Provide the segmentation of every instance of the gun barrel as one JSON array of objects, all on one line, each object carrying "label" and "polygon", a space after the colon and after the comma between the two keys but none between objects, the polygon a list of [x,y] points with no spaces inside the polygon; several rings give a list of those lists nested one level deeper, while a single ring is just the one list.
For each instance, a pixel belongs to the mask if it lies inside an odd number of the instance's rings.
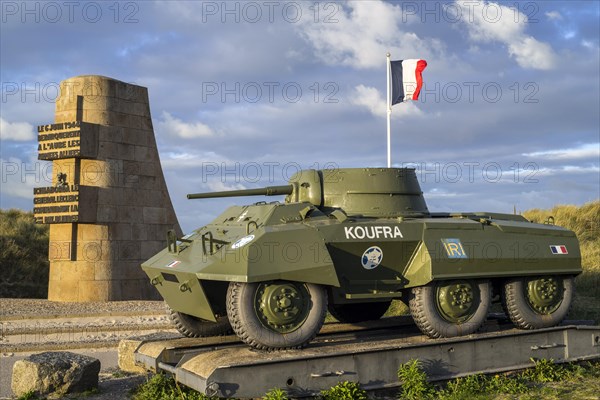
[{"label": "gun barrel", "polygon": [[188,194],[187,199],[204,199],[209,198],[230,197],[253,196],[264,195],[262,196],[288,195],[293,192],[293,185],[285,185],[281,186],[272,186],[255,189],[249,189],[226,191],[202,193]]}]

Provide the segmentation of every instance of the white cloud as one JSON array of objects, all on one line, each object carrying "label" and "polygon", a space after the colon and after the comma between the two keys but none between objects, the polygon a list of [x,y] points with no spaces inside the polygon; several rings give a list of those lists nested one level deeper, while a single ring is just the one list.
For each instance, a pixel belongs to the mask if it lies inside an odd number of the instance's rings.
[{"label": "white cloud", "polygon": [[428,58],[441,47],[439,40],[425,40],[420,38],[414,33],[401,31],[398,27],[402,21],[402,11],[399,6],[379,1],[354,1],[341,4],[335,16],[336,23],[313,23],[308,19],[304,19],[299,25],[300,33],[312,46],[317,57],[327,65],[343,65],[361,69],[381,67],[385,64],[385,54],[389,51],[394,56],[402,55],[403,58]]},{"label": "white cloud", "polygon": [[575,148],[571,148],[527,153],[522,154],[523,156],[537,158],[555,160],[594,158],[600,159],[600,143],[590,143]]},{"label": "white cloud", "polygon": [[200,122],[192,123],[187,123],[171,115],[170,113],[163,111],[161,118],[158,122],[157,127],[157,131],[161,133],[167,133],[168,135],[175,136],[185,139],[189,139],[212,136],[216,134],[209,126]]},{"label": "white cloud", "polygon": [[4,158],[0,159],[0,164],[2,167],[2,195],[31,200],[33,197],[33,191],[34,187],[50,186],[52,181],[52,163],[45,161],[38,161],[36,152],[31,152],[29,159],[23,159],[15,157]]},{"label": "white cloud", "polygon": [[15,122],[11,123],[0,117],[0,140],[27,141],[34,140],[36,136],[35,133],[34,128],[31,124],[24,122]]},{"label": "white cloud", "polygon": [[563,18],[563,16],[557,11],[549,11],[545,13],[546,17],[550,20],[562,20]]},{"label": "white cloud", "polygon": [[456,4],[461,7],[463,16],[462,20],[466,25],[470,39],[476,42],[499,42],[506,45],[510,56],[514,58],[519,65],[524,68],[547,70],[553,68],[556,63],[556,55],[549,44],[541,42],[525,33],[527,25],[527,16],[515,9],[492,2],[476,2],[456,0]]},{"label": "white cloud", "polygon": [[[374,116],[381,117],[386,117],[387,111],[386,100],[376,88],[365,86],[361,84],[355,87],[355,92],[352,98],[352,104],[367,108]],[[421,116],[425,114],[411,102],[407,102],[393,106],[392,113],[392,119],[399,119],[408,116]]]}]

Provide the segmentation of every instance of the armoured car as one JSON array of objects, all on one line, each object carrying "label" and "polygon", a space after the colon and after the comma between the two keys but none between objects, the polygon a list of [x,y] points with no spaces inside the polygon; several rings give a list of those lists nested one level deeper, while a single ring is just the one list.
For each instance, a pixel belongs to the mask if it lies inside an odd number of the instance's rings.
[{"label": "armoured car", "polygon": [[194,337],[224,334],[232,329],[246,343],[255,348],[266,350],[301,348],[313,339],[323,324],[327,310],[340,322],[355,323],[382,317],[394,299],[407,303],[416,324],[425,335],[434,338],[472,334],[484,323],[492,301],[500,301],[512,322],[519,328],[534,329],[556,325],[566,316],[572,300],[575,276],[582,271],[578,240],[573,232],[553,224],[551,220],[544,224],[533,223],[518,215],[489,212],[429,212],[413,168],[353,168],[332,170],[303,170],[291,177],[288,185],[225,192],[190,194],[189,199],[258,195],[285,196],[284,202],[264,202],[228,208],[207,225],[179,238],[172,231],[168,233],[167,247],[141,265],[151,282],[164,298],[175,326],[184,335]]}]

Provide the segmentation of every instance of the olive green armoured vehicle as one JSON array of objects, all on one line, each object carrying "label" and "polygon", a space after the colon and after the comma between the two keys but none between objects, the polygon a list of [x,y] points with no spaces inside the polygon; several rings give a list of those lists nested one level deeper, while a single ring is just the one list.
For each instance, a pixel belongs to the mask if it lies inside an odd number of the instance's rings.
[{"label": "olive green armoured vehicle", "polygon": [[330,170],[303,170],[292,177],[288,185],[236,191],[187,195],[189,199],[257,195],[285,195],[285,202],[259,202],[251,205],[230,207],[209,224],[181,238],[169,233],[166,248],[143,264],[143,269],[167,303],[172,320],[180,332],[191,337],[218,335],[232,330],[248,345],[265,350],[300,348],[312,340],[323,325],[327,309],[338,321],[352,323],[381,318],[395,298],[407,303],[414,320],[422,332],[432,338],[465,335],[475,332],[485,321],[491,302],[500,301],[511,320],[518,328],[533,329],[556,325],[566,316],[572,300],[575,276],[581,272],[580,248],[574,232],[551,224],[530,223],[523,216],[487,212],[429,213],[413,168],[363,168]]}]

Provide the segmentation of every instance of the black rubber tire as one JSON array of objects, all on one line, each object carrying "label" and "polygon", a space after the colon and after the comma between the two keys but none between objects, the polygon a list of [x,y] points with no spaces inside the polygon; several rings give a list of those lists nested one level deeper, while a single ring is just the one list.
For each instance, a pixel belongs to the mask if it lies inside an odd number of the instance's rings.
[{"label": "black rubber tire", "polygon": [[255,296],[259,283],[249,283],[231,282],[228,287],[226,304],[228,316],[234,331],[243,342],[256,349],[268,351],[288,349],[297,349],[305,347],[319,332],[324,322],[327,308],[327,295],[325,289],[320,285],[305,283],[307,289],[310,296],[310,309],[307,317],[302,326],[290,333],[280,333],[265,326],[256,314],[254,307]]},{"label": "black rubber tire", "polygon": [[[490,282],[486,280],[476,281],[476,286],[479,290],[480,301],[474,314],[466,321],[462,323],[454,323],[450,322],[443,317],[438,309],[436,300],[435,299],[438,282],[433,282],[427,285],[413,288],[409,298],[409,308],[412,316],[418,328],[426,335],[431,338],[452,337],[467,335],[476,332],[486,320],[491,301],[491,287]],[[441,280],[440,283],[448,283]]]},{"label": "black rubber tire", "polygon": [[574,279],[570,276],[561,277],[556,275],[555,278],[562,278],[564,290],[561,304],[555,311],[549,314],[541,314],[534,310],[528,303],[526,291],[527,282],[532,278],[517,278],[509,280],[505,283],[502,293],[502,299],[503,307],[507,315],[515,326],[522,329],[536,329],[549,327],[558,325],[567,315],[571,305],[574,289]]},{"label": "black rubber tire", "polygon": [[357,323],[367,321],[380,319],[388,309],[391,304],[391,301],[387,301],[383,302],[358,303],[352,304],[337,304],[339,305],[329,304],[328,310],[332,316],[340,322],[345,323]]},{"label": "black rubber tire", "polygon": [[222,316],[217,318],[217,322],[208,321],[186,314],[174,311],[167,305],[167,313],[178,331],[184,336],[194,338],[203,337],[218,336],[231,333],[232,329],[227,316]]}]

